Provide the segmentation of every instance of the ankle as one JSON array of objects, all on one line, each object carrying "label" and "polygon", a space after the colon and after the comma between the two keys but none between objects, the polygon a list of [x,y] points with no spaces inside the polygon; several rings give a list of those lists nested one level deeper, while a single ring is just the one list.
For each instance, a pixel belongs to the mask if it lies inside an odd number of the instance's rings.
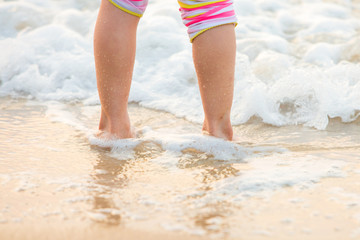
[{"label": "ankle", "polygon": [[214,119],[210,120],[206,119],[204,121],[203,127],[202,129],[205,134],[216,137],[231,141],[233,138],[233,131],[231,123],[229,118],[225,119],[226,118],[223,118],[219,119]]},{"label": "ankle", "polygon": [[101,132],[105,132],[109,139],[110,138],[117,138],[122,139],[127,138],[131,138],[135,137],[135,135],[130,123],[130,120],[127,114],[124,116],[113,116],[109,117],[102,113],[101,116],[99,126],[99,131]]},{"label": "ankle", "polygon": [[134,138],[135,136],[134,130],[133,129],[130,124],[129,122],[129,124],[118,122],[115,124],[109,124],[104,127],[100,127],[99,125],[99,131],[100,131],[99,135],[103,135],[108,137],[105,138],[114,139],[119,139]]}]

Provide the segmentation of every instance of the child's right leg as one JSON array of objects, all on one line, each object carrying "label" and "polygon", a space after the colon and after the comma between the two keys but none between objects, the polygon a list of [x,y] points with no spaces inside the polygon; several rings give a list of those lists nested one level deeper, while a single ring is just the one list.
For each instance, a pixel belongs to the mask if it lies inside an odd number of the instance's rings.
[{"label": "child's right leg", "polygon": [[101,105],[101,114],[99,126],[99,130],[111,135],[108,137],[125,138],[129,138],[134,137],[131,127],[127,109],[128,99],[130,88],[135,58],[136,42],[136,33],[139,17],[130,14],[120,10],[107,0],[102,0],[96,25],[94,36],[94,51],[98,89]]}]

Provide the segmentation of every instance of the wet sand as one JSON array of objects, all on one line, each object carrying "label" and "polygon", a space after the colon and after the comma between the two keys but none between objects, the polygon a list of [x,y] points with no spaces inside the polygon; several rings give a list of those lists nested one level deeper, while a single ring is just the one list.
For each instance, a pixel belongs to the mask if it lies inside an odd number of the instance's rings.
[{"label": "wet sand", "polygon": [[[345,124],[336,119],[331,120],[329,127],[324,132],[301,126],[276,127],[267,125],[254,118],[246,124],[235,127],[235,132],[241,139],[239,145],[249,150],[245,159],[226,161],[214,159],[205,152],[194,149],[185,149],[180,156],[166,155],[168,151],[154,142],[145,141],[135,147],[132,159],[122,159],[121,151],[116,153],[90,145],[88,138],[92,130],[96,129],[99,107],[32,102],[19,99],[1,98],[0,106],[0,239],[219,239],[360,239],[360,121]],[[133,124],[139,129],[150,126],[153,131],[166,131],[179,134],[200,133],[200,125],[185,120],[163,112],[146,109],[131,103],[130,112]],[[283,173],[287,176],[284,182],[276,182],[275,176],[281,178]],[[322,174],[321,170],[329,164],[333,165]],[[293,171],[286,174],[280,169],[289,169]],[[309,174],[308,179],[302,183],[301,179]],[[301,167],[309,173],[300,172]],[[249,185],[241,185],[242,180]],[[256,173],[260,179],[254,179]]]}]

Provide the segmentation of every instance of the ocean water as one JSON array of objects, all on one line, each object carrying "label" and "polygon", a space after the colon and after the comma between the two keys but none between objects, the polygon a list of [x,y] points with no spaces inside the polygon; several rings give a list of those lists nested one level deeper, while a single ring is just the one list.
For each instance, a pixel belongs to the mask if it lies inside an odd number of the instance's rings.
[{"label": "ocean water", "polygon": [[[237,38],[237,48],[236,83],[232,119],[234,124],[246,123],[251,117],[257,117],[266,123],[277,126],[301,124],[319,129],[326,129],[330,118],[340,118],[344,122],[354,122],[359,116],[360,103],[359,32],[359,1],[254,1],[240,0],[234,1],[240,25],[236,28]],[[0,10],[0,20],[1,24],[0,41],[1,56],[0,61],[0,96],[19,96],[44,101],[81,102],[87,105],[98,105],[92,48],[92,37],[99,1],[49,1],[45,3],[34,0],[27,1],[1,1]],[[138,50],[130,101],[152,109],[162,110],[195,122],[201,122],[203,115],[191,54],[191,44],[187,41],[186,28],[182,25],[176,1],[152,0],[140,24],[138,34]]]},{"label": "ocean water", "polygon": [[[129,99],[131,120],[138,131],[138,139],[105,142],[94,137],[100,112],[100,105],[97,93],[92,41],[94,26],[100,1],[72,0],[0,0],[0,190],[8,196],[0,201],[0,231],[12,224],[23,224],[36,221],[43,224],[49,219],[58,221],[60,225],[67,221],[74,221],[126,226],[135,229],[150,229],[158,231],[183,232],[198,236],[237,238],[243,236],[258,239],[269,237],[285,239],[292,234],[317,239],[324,234],[328,239],[353,238],[360,236],[360,207],[358,185],[360,174],[360,5],[359,0],[234,0],[238,17],[237,36],[237,58],[232,119],[239,142],[229,142],[200,135],[203,113],[191,53],[191,47],[175,0],[151,0],[138,28],[137,53],[133,81]],[[327,231],[324,226],[331,226],[334,231]]]}]

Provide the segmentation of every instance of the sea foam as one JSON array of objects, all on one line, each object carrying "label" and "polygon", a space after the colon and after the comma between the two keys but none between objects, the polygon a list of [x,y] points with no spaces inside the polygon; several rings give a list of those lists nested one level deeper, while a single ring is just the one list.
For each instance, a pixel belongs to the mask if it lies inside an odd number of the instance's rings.
[{"label": "sea foam", "polygon": [[[235,82],[235,91],[232,118],[234,124],[243,124],[253,117],[259,117],[266,123],[278,126],[298,124],[302,124],[320,129],[326,129],[330,118],[340,117],[344,122],[351,122],[359,118],[360,102],[360,68],[358,63],[360,51],[358,46],[360,23],[353,11],[359,6],[349,1],[338,3],[326,3],[322,1],[306,1],[294,3],[278,0],[266,1],[258,0],[254,1],[240,0],[234,2],[239,21],[236,31],[237,35],[237,60]],[[87,105],[99,105],[99,100],[97,95],[92,40],[94,26],[100,1],[88,1],[72,0],[62,1],[14,0],[12,1],[0,1],[0,20],[2,27],[0,31],[0,96],[26,97],[31,99],[60,101],[65,103],[82,102]],[[191,47],[179,14],[176,1],[152,0],[138,28],[138,45],[133,82],[129,101],[138,103],[143,106],[168,112],[195,122],[201,122],[203,117],[201,102],[191,55]]]}]

